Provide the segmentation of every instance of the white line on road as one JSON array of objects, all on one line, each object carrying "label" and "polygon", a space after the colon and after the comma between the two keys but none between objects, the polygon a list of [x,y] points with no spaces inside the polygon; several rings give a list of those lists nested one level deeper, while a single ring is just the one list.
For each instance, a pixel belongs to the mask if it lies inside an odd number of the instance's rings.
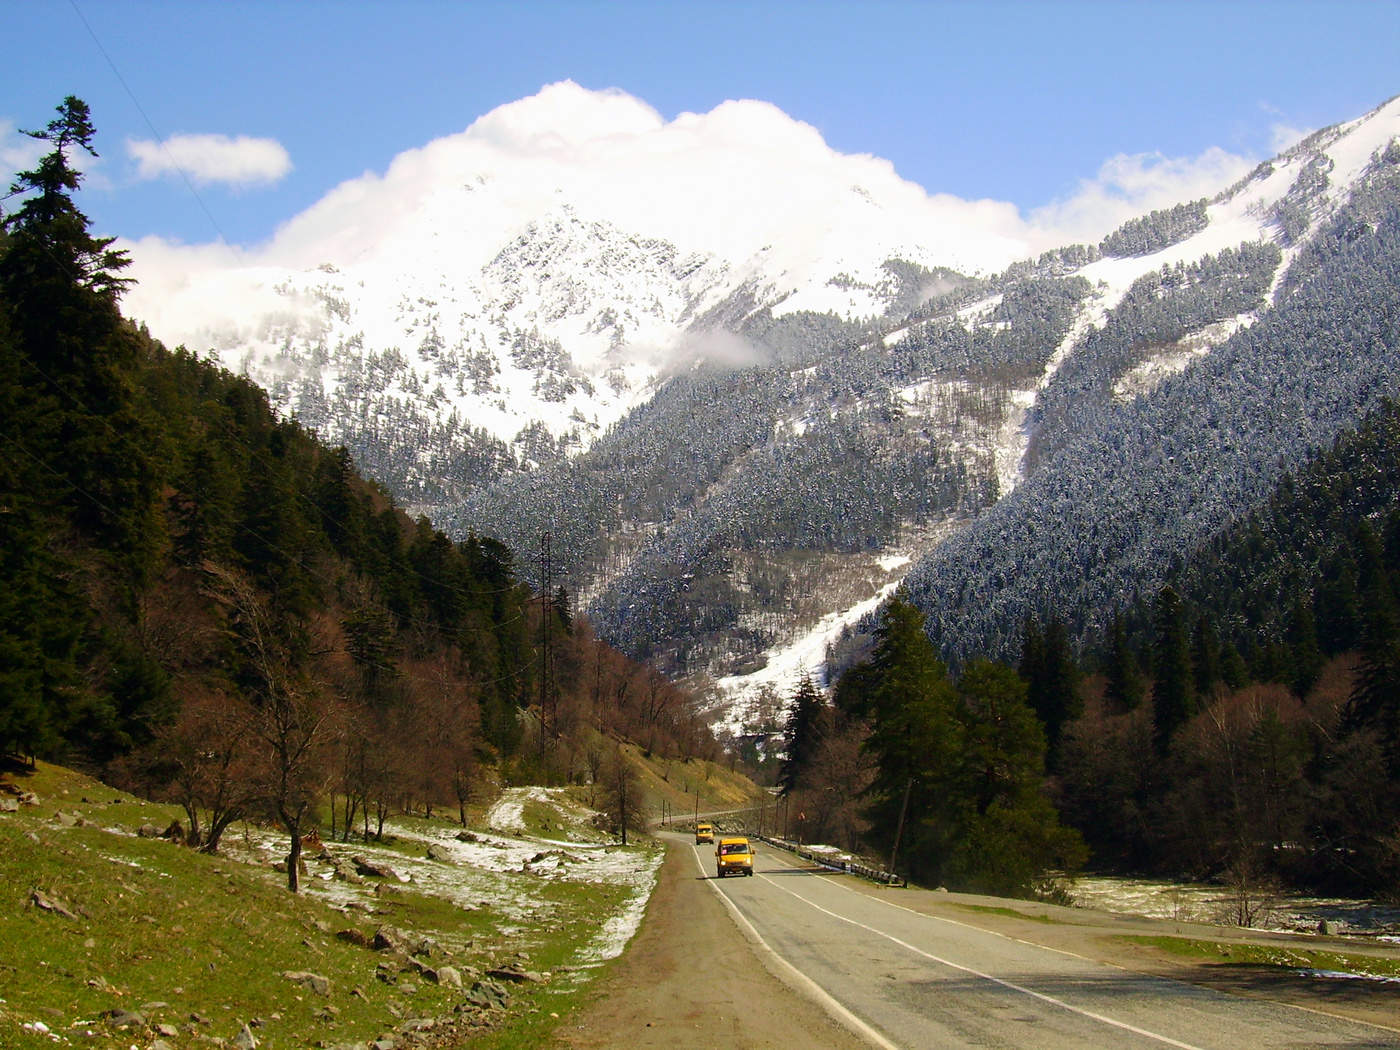
[{"label": "white line on road", "polygon": [[[824,874],[818,874],[826,883],[870,901],[933,921],[997,937],[1010,942],[1055,953],[1086,962],[1120,970],[1124,972],[1144,976],[1140,971],[1114,963],[1097,959],[1064,949],[1021,938],[942,916],[930,914],[884,898],[861,892],[837,878]],[[1400,1028],[1279,999],[1261,997],[1259,1001],[1269,1002],[1282,1007],[1331,1020],[1373,1028],[1393,1034],[1400,1033]],[[1172,981],[1172,978],[1156,977],[1157,980]]]},{"label": "white line on road", "polygon": [[1183,1050],[1202,1050],[1195,1046],[1068,1003],[1062,1000],[934,955],[885,932],[829,910],[766,876],[759,876],[775,888],[796,898],[819,912],[883,938],[913,953],[935,962],[1031,997],[1078,1015]]},{"label": "white line on road", "polygon": [[898,1046],[887,1039],[871,1026],[854,1014],[809,977],[771,947],[717,884],[718,880],[710,880],[697,849],[694,855],[700,872],[739,926],[756,945],[760,946],[802,991],[813,998],[837,1020],[882,1050],[901,1050]]}]

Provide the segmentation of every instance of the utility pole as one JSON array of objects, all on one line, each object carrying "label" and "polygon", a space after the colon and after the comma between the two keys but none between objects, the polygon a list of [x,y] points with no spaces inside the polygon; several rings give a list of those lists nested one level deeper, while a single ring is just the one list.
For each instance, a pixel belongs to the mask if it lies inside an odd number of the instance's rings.
[{"label": "utility pole", "polygon": [[548,530],[541,534],[541,661],[540,686],[541,751],[543,755],[546,737],[557,737],[557,713],[554,709],[554,701],[552,683],[552,656],[551,649],[552,603],[551,535]]},{"label": "utility pole", "polygon": [[910,797],[913,777],[907,779],[898,823],[889,861],[889,871],[891,875],[895,875],[895,865]]}]

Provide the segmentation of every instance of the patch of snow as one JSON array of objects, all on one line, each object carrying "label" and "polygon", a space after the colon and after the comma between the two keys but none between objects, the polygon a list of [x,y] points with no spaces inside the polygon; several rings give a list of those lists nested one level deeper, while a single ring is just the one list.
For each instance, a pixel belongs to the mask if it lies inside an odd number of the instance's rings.
[{"label": "patch of snow", "polygon": [[1300,976],[1323,979],[1357,980],[1393,984],[1400,984],[1400,976],[1371,974],[1340,971],[1311,969],[1301,969],[1296,971]]},{"label": "patch of snow", "polygon": [[[878,608],[899,585],[899,579],[882,586],[873,596],[847,609],[827,614],[803,636],[788,644],[769,649],[763,654],[764,666],[752,674],[727,676],[717,680],[716,685],[729,701],[726,712],[715,728],[737,735],[743,731],[745,706],[734,701],[761,691],[766,687],[781,695],[790,693],[804,672],[824,666],[828,646],[838,640],[843,630]],[[895,568],[908,563],[909,559],[903,556],[890,556]]]},{"label": "patch of snow", "polygon": [[[1069,889],[1077,906],[1151,918],[1222,925],[1234,925],[1237,895],[1227,886],[1104,876],[1078,878]],[[1340,933],[1400,929],[1400,907],[1379,905],[1369,900],[1314,897],[1290,892],[1256,897],[1260,904],[1254,928],[1279,932],[1315,932],[1320,922],[1327,921]]]}]

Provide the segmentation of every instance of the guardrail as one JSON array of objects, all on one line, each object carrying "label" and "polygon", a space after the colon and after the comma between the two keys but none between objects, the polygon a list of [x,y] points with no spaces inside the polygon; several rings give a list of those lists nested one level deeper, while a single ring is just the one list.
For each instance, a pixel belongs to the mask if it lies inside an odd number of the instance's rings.
[{"label": "guardrail", "polygon": [[907,881],[896,874],[862,864],[849,857],[837,857],[801,844],[766,835],[754,836],[766,843],[788,851],[830,870],[851,874],[885,885],[900,887],[907,886]]}]

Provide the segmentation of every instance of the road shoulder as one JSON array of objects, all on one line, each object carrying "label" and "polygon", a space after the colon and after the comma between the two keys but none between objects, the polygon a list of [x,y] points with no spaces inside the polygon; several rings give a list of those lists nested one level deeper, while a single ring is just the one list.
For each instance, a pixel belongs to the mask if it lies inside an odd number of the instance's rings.
[{"label": "road shoulder", "polygon": [[696,864],[689,847],[670,840],[643,923],[626,950],[595,983],[584,1005],[554,1031],[554,1046],[582,1050],[621,1046],[671,1049],[733,1040],[738,1046],[779,1049],[795,1046],[834,1050],[856,1050],[868,1045],[830,1019],[822,1009],[770,972],[760,951],[738,928]]}]

